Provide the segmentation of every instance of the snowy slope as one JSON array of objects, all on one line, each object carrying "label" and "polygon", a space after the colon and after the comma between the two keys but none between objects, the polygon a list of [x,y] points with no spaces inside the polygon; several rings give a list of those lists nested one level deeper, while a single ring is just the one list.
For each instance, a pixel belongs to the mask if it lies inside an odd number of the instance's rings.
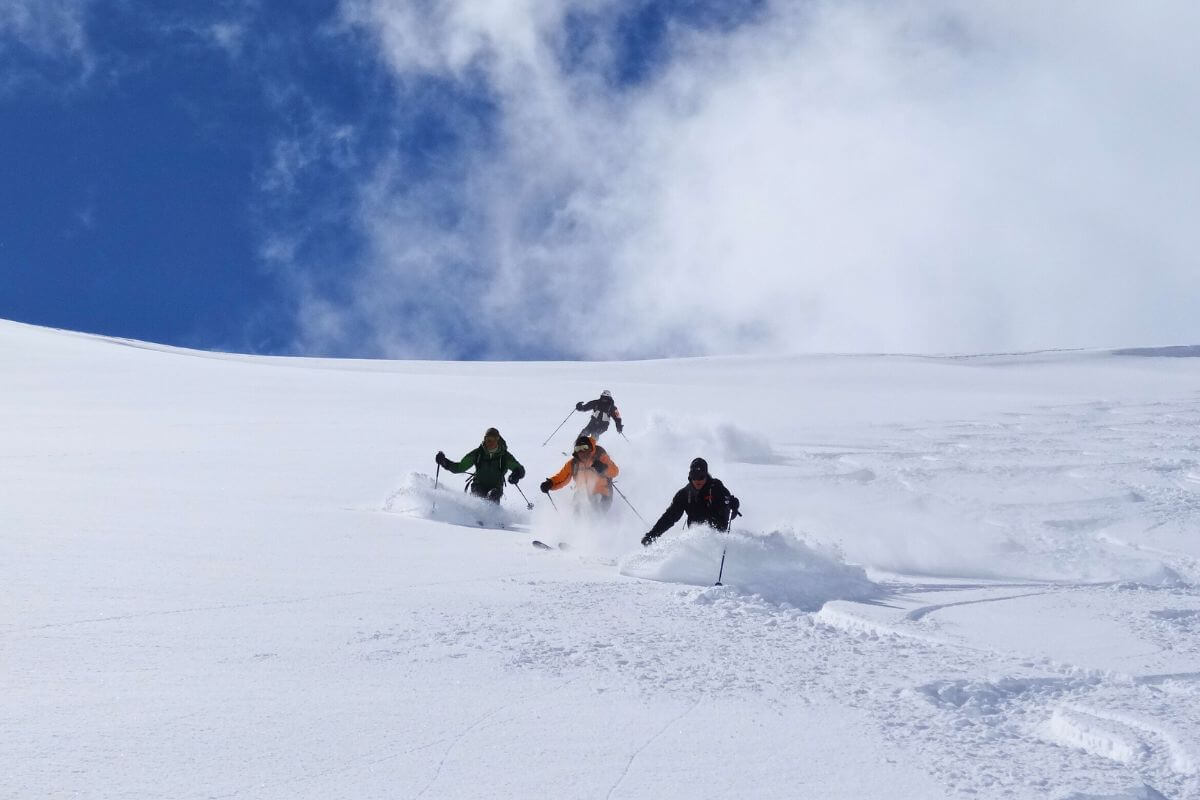
[{"label": "snowy slope", "polygon": [[[1200,361],[1156,353],[1059,352],[965,358],[828,356],[592,364],[379,362],[252,358],[191,352],[0,322],[0,410],[6,423],[0,460],[0,797],[209,798],[701,798],[1200,798]],[[619,500],[605,525],[576,520],[564,491],[556,514],[535,491],[538,480],[559,468],[580,414],[546,447],[538,446],[574,403],[610,387],[628,421],[629,441],[606,434],[625,495],[649,522],[663,510],[696,454],[741,498],[745,516],[730,536],[677,528],[647,551],[637,544],[646,526]],[[454,476],[432,493],[434,451],[460,457],[494,424],[527,467],[532,513],[511,490],[499,515],[471,504]],[[567,552],[534,551],[533,537],[572,544]],[[724,549],[724,587],[712,587]]]}]

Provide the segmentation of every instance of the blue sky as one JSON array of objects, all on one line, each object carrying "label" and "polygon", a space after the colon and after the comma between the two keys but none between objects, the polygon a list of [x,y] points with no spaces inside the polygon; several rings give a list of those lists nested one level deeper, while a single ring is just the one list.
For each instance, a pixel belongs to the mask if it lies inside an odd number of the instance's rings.
[{"label": "blue sky", "polygon": [[[0,164],[5,184],[0,209],[0,273],[5,277],[0,316],[39,324],[190,346],[293,353],[298,333],[295,298],[264,250],[273,236],[295,236],[293,258],[311,266],[308,277],[331,299],[349,290],[338,264],[353,263],[363,242],[347,209],[359,181],[385,157],[399,159],[417,181],[455,171],[462,150],[486,151],[495,113],[484,77],[460,82],[434,73],[400,79],[386,67],[369,36],[340,24],[338,3],[277,0],[199,4],[187,2],[144,4],[99,0],[61,4],[40,19],[33,2],[27,29],[10,23],[0,55],[0,68],[18,74],[0,94]],[[605,79],[618,89],[644,80],[663,58],[664,28],[672,18],[703,26],[732,24],[750,4],[676,2],[634,3],[610,22],[580,12],[564,22],[576,39],[560,54],[565,65],[604,35],[620,52]],[[78,50],[48,28],[75,24],[83,34]],[[341,146],[319,139],[338,126],[354,132]],[[479,347],[464,329],[460,355],[471,356]],[[443,215],[458,215],[453,197],[445,197]],[[354,348],[343,343],[334,352],[353,355]]]},{"label": "blue sky", "polygon": [[215,350],[357,356],[480,358],[592,358],[820,350],[957,351],[1192,342],[1197,340],[1196,228],[1178,211],[1197,202],[1200,67],[1179,18],[1198,16],[1188,4],[1165,2],[1131,14],[1014,4],[771,3],[766,0],[439,0],[228,0],[206,4],[113,0],[9,0],[0,18],[0,318]]}]

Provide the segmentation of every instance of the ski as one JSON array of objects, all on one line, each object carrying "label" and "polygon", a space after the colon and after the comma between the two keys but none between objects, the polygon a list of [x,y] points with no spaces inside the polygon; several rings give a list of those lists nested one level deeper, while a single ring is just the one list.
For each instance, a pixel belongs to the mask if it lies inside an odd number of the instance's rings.
[{"label": "ski", "polygon": [[[548,544],[539,540],[534,540],[530,543],[537,549],[544,550],[551,550],[555,548]],[[565,551],[569,549],[569,546],[565,543],[558,543],[557,549]]]}]

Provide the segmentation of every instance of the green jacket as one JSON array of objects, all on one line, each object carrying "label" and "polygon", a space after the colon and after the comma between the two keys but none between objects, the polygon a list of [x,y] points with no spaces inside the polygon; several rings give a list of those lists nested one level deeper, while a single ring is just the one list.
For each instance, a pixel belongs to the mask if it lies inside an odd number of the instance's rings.
[{"label": "green jacket", "polygon": [[513,477],[519,480],[525,476],[525,469],[507,449],[506,441],[502,437],[498,447],[494,454],[489,454],[482,444],[465,455],[461,460],[446,467],[452,473],[461,473],[475,467],[473,482],[477,489],[487,491],[503,485],[505,472],[511,470]]}]

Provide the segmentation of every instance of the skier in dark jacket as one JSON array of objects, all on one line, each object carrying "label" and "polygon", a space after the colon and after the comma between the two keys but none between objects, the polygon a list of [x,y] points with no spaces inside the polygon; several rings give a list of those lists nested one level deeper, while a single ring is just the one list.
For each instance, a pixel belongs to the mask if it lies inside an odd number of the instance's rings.
[{"label": "skier in dark jacket", "polygon": [[510,472],[509,483],[516,484],[525,474],[525,469],[507,449],[506,443],[496,428],[489,428],[485,433],[481,445],[468,453],[459,462],[451,462],[441,450],[435,455],[435,461],[443,468],[455,474],[465,472],[474,466],[475,472],[469,482],[470,491],[477,496],[499,503],[503,493],[505,472]]},{"label": "skier in dark jacket", "polygon": [[688,477],[689,483],[675,494],[670,505],[650,531],[640,541],[645,546],[649,546],[663,533],[675,524],[686,513],[688,526],[706,524],[720,531],[727,531],[731,520],[740,515],[740,501],[726,489],[722,482],[709,474],[707,462],[702,458],[695,458],[690,465]]},{"label": "skier in dark jacket", "polygon": [[604,389],[599,398],[585,402],[576,402],[576,410],[585,412],[591,411],[592,415],[586,426],[581,431],[579,436],[590,437],[598,440],[601,434],[608,430],[610,423],[610,419],[615,423],[618,433],[623,433],[623,421],[609,390]]}]

